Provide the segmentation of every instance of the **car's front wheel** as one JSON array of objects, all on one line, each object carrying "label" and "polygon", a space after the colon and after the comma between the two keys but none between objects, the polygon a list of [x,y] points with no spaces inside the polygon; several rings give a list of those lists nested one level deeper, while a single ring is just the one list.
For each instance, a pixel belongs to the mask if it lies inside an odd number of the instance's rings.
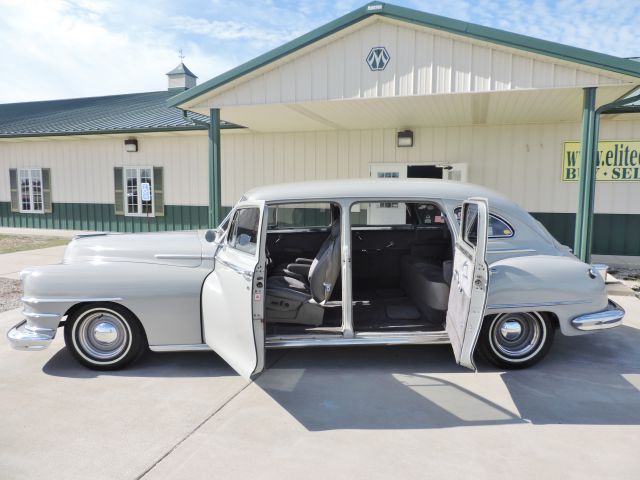
[{"label": "car's front wheel", "polygon": [[515,312],[513,313],[504,313],[485,318],[481,334],[481,350],[485,357],[497,367],[507,369],[517,369],[529,367],[540,361],[548,352],[551,347],[555,331],[554,324],[547,315],[536,312]]},{"label": "car's front wheel", "polygon": [[146,347],[146,341],[143,328],[135,316],[128,310],[120,305],[107,303],[96,303],[83,306],[72,313],[67,319],[64,332],[65,344],[79,362],[92,369],[101,370],[114,370],[122,368],[139,357]]}]

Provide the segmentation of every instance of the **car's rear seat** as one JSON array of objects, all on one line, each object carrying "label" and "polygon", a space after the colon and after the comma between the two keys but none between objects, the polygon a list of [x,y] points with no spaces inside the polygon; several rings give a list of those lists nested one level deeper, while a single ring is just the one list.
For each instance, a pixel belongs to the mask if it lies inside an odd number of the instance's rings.
[{"label": "car's rear seat", "polygon": [[408,255],[401,258],[401,279],[402,287],[421,312],[426,315],[435,310],[445,311],[448,305],[449,291],[452,273],[452,260],[445,261],[440,265],[430,263],[418,257]]}]

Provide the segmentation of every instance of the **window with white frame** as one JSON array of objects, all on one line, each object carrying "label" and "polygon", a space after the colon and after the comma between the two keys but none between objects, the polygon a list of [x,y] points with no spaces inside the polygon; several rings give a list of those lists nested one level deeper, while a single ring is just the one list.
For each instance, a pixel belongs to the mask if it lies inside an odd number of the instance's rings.
[{"label": "window with white frame", "polygon": [[131,216],[141,215],[146,216],[154,216],[153,193],[154,193],[153,184],[153,167],[124,167],[124,181],[126,187],[124,193],[125,209],[125,214]]},{"label": "window with white frame", "polygon": [[30,168],[26,169],[19,169],[18,176],[20,208],[20,212],[43,213],[44,211],[42,175],[42,169],[38,168]]}]

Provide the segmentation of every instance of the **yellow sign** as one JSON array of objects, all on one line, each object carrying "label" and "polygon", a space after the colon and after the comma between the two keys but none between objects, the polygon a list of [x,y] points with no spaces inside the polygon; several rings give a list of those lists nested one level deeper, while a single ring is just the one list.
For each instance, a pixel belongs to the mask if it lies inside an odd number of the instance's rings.
[{"label": "yellow sign", "polygon": [[[640,181],[640,141],[601,141],[598,145],[598,151],[596,163],[596,181]],[[578,181],[580,172],[581,160],[581,142],[564,142],[563,151],[562,181],[569,182]]]}]

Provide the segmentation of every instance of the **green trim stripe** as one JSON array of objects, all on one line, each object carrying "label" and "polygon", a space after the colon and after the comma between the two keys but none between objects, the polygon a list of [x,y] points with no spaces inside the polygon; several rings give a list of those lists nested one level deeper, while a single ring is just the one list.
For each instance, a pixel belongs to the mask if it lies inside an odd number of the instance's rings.
[{"label": "green trim stripe", "polygon": [[[615,255],[640,255],[640,214],[599,214],[594,214],[592,248],[592,254]],[[572,213],[555,213],[534,212],[530,213],[544,225],[555,238],[564,245],[573,246],[576,215]]]},{"label": "green trim stripe", "polygon": [[635,77],[640,77],[640,62],[591,51],[501,30],[439,16],[416,10],[378,2],[372,2],[262,55],[167,100],[167,105],[171,107],[180,106],[203,94],[241,77],[249,73],[367,18],[373,14],[484,41],[555,58]]},{"label": "green trim stripe", "polygon": [[99,231],[132,232],[165,231],[199,229],[207,229],[207,206],[187,206],[165,205],[165,217],[135,217],[118,215],[114,215],[114,204],[108,204],[53,203],[53,213],[47,214],[28,214],[11,212],[10,202],[0,202],[0,227],[36,228]]}]

